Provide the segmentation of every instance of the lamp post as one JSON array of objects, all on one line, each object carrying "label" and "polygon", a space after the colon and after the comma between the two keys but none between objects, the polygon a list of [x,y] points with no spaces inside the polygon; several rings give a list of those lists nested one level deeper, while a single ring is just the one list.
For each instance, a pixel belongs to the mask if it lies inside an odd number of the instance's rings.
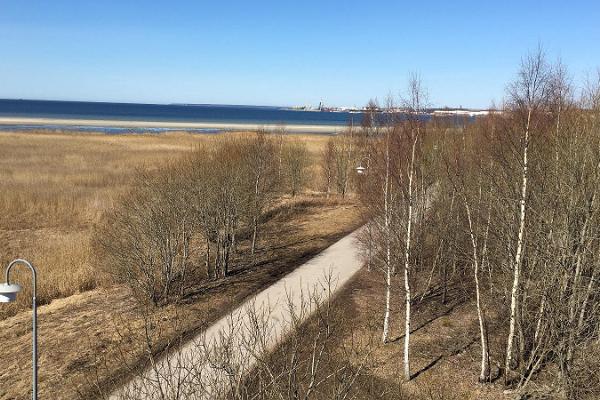
[{"label": "lamp post", "polygon": [[[367,171],[369,167],[370,159],[370,157],[368,156],[360,159],[359,164],[355,169],[358,175],[364,175]],[[366,166],[365,168],[362,164],[365,159],[366,161]]]},{"label": "lamp post", "polygon": [[[373,238],[372,229],[372,224],[370,219],[366,224],[367,229],[368,241],[368,247],[367,270],[371,272],[372,254],[372,236]],[[366,175],[368,171],[370,162],[370,155],[368,155],[360,159],[359,164],[355,169],[356,173],[359,175]],[[366,167],[363,166],[363,161],[366,160]]]},{"label": "lamp post", "polygon": [[37,373],[38,368],[37,364],[38,360],[37,349],[37,315],[36,292],[36,271],[33,265],[28,261],[21,259],[14,260],[7,266],[5,276],[5,283],[0,285],[0,301],[5,303],[15,301],[17,293],[22,289],[20,285],[10,283],[10,273],[13,267],[18,264],[22,264],[28,267],[32,274],[32,372],[32,399],[37,400]]}]

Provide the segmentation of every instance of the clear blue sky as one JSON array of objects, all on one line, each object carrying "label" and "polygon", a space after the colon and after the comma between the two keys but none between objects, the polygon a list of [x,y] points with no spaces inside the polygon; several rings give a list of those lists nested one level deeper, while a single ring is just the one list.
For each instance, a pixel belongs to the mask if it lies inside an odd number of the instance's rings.
[{"label": "clear blue sky", "polygon": [[598,0],[576,1],[410,1],[199,1],[62,1],[0,0],[0,98],[54,99],[167,103],[177,102],[276,105],[315,104],[322,99],[329,105],[363,105],[371,97],[383,99],[390,93],[396,95],[402,90],[411,71],[419,71],[429,91],[431,102],[436,105],[483,107],[502,99],[506,82],[513,78],[521,56],[541,42],[551,60],[561,56],[578,82],[600,66],[600,4]]}]

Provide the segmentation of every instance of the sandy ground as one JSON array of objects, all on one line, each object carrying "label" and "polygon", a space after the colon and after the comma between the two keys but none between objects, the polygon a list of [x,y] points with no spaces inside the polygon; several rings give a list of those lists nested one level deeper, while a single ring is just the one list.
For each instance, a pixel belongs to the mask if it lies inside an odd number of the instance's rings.
[{"label": "sandy ground", "polygon": [[[244,131],[250,131],[259,129],[276,130],[281,128],[281,124],[257,124],[235,123],[197,122],[170,122],[148,121],[130,120],[132,121],[112,120],[72,119],[36,118],[28,118],[0,117],[0,125],[57,125],[99,127],[147,128],[168,128],[185,130],[186,129],[208,129]],[[337,133],[342,131],[347,128],[344,126],[295,124],[293,125],[285,125],[286,131],[296,133]]]},{"label": "sandy ground", "polygon": [[[219,352],[220,343],[226,340],[235,351],[235,359],[241,368],[251,368],[263,351],[273,349],[290,329],[292,317],[298,317],[304,320],[309,317],[310,311],[303,313],[299,316],[293,314],[305,307],[308,299],[315,295],[335,294],[339,290],[359,271],[363,263],[356,245],[357,231],[340,240],[271,286],[256,295],[237,308],[229,315],[221,319],[176,352],[161,359],[150,369],[111,395],[110,399],[131,398],[157,399],[165,395],[158,392],[182,391],[189,394],[189,398],[211,398],[211,393],[219,388],[228,386],[231,375],[223,368],[206,359],[207,354],[215,355]],[[250,332],[257,323],[257,317],[265,335],[260,340],[255,340]],[[334,281],[331,287],[327,284],[328,277]],[[193,387],[194,393],[186,392]],[[203,388],[199,394],[199,387]]]}]

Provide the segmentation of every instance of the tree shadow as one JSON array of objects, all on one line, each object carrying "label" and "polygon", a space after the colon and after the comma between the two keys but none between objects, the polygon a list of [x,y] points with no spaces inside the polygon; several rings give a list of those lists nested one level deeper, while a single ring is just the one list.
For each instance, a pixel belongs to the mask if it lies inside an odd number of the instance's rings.
[{"label": "tree shadow", "polygon": [[411,375],[411,380],[414,379],[420,375],[433,367],[444,357],[441,353],[439,356],[434,359],[425,366],[418,371]]},{"label": "tree shadow", "polygon": [[[440,314],[435,315],[422,323],[410,331],[411,335],[442,317],[447,316],[453,312],[455,308],[465,303],[463,299],[450,307]],[[389,340],[389,343],[393,343],[398,341],[404,338],[405,334],[403,334],[395,338]]]},{"label": "tree shadow", "polygon": [[448,356],[455,356],[463,352],[469,348],[470,346],[476,342],[477,342],[478,338],[474,338],[472,339],[464,345],[460,347],[458,347],[448,352]]},{"label": "tree shadow", "polygon": [[[416,372],[411,375],[411,380],[416,378],[427,371],[432,368],[440,361],[445,357],[452,357],[457,355],[463,352],[469,348],[473,343],[477,342],[477,338],[473,338],[467,343],[446,353],[447,354],[441,354],[432,360],[426,365]],[[492,379],[496,381],[499,375],[495,375]]]},{"label": "tree shadow", "polygon": [[266,287],[275,282],[305,263],[321,256],[322,252],[335,242],[351,232],[344,231],[327,235],[313,236],[303,239],[293,236],[284,241],[279,237],[279,243],[275,246],[257,251],[256,258],[251,260],[244,260],[236,254],[232,262],[232,267],[225,278],[202,280],[186,288],[186,293],[178,302],[189,304],[198,301],[199,297],[206,296],[219,291],[225,286],[236,285]]}]

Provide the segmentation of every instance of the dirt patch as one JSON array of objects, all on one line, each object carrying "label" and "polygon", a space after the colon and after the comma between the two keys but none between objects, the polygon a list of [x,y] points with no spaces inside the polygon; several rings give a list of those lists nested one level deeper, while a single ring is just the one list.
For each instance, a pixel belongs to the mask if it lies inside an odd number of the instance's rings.
[{"label": "dirt patch", "polygon": [[[449,399],[486,400],[510,398],[503,394],[504,388],[500,383],[482,385],[477,382],[479,373],[480,353],[476,307],[467,292],[456,287],[449,291],[446,304],[442,304],[439,295],[428,296],[421,301],[417,299],[414,305],[411,336],[411,371],[414,378],[409,382],[404,382],[403,367],[404,311],[400,277],[395,277],[391,316],[391,340],[386,344],[381,343],[383,315],[385,300],[385,284],[383,274],[375,270],[370,272],[363,268],[334,300],[335,306],[340,308],[341,320],[344,325],[338,328],[338,340],[342,342],[365,342],[377,343],[370,356],[373,367],[370,371],[371,376],[362,378],[369,382],[377,382],[380,388],[392,388],[400,391],[409,399]],[[357,391],[357,398],[370,398],[366,389]]]}]

